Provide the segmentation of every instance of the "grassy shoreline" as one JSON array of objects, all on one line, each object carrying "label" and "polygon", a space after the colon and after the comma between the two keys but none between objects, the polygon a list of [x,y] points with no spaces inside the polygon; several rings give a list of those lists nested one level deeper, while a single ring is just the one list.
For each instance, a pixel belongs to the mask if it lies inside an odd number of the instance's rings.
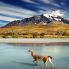
[{"label": "grassy shoreline", "polygon": [[34,25],[20,26],[16,26],[8,27],[4,28],[6,27],[2,28],[0,28],[0,38],[69,38],[69,25],[67,24],[55,23],[57,24],[53,24],[41,25],[42,24]]},{"label": "grassy shoreline", "polygon": [[46,35],[42,36],[36,35],[38,36],[34,35],[35,36],[29,35],[0,35],[0,38],[69,38],[69,36],[57,35]]}]

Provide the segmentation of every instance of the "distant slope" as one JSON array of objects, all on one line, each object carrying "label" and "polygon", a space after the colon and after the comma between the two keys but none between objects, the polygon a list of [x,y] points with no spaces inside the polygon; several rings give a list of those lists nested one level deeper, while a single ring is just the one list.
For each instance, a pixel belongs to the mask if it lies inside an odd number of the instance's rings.
[{"label": "distant slope", "polygon": [[57,22],[61,22],[62,23],[63,22],[65,24],[69,24],[69,20],[65,18],[58,16],[57,17],[51,16],[47,17],[43,15],[36,15],[38,16],[29,17],[31,18],[26,18],[21,20],[13,21],[4,26],[5,27],[17,26],[21,26],[35,24],[33,25],[37,24],[41,24],[44,25],[57,21]]},{"label": "distant slope", "polygon": [[4,26],[4,27],[17,26],[22,26],[31,24],[35,24],[46,23],[50,23],[52,21],[50,19],[42,15],[37,15],[39,16],[35,16],[28,18],[26,18],[21,20],[13,21]]}]

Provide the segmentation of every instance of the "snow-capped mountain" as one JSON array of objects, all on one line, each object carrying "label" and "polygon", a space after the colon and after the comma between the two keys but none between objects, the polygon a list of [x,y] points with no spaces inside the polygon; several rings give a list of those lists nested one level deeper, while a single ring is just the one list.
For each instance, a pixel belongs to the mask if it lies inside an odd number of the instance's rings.
[{"label": "snow-capped mountain", "polygon": [[64,14],[60,14],[62,13],[58,10],[57,11],[49,12],[51,13],[46,13],[44,14],[31,17],[20,20],[14,21],[11,22],[6,25],[5,26],[5,27],[14,26],[20,26],[32,24],[41,24],[45,25],[51,23],[55,21],[58,21],[59,23],[59,21],[64,23],[69,24],[69,19],[64,18],[63,15]]},{"label": "snow-capped mountain", "polygon": [[53,11],[42,15],[44,15],[44,16],[51,19],[51,20],[60,21],[62,20],[58,17],[63,17],[63,15],[58,9],[57,11]]}]

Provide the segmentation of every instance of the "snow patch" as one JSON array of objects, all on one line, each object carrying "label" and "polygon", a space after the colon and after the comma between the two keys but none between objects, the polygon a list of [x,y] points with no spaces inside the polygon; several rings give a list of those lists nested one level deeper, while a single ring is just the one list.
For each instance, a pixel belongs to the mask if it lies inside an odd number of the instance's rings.
[{"label": "snow patch", "polygon": [[63,17],[64,16],[63,12],[62,14],[60,10],[55,10],[57,11],[48,12],[50,13],[43,14],[44,16],[49,18],[54,17],[59,17],[57,16]]}]

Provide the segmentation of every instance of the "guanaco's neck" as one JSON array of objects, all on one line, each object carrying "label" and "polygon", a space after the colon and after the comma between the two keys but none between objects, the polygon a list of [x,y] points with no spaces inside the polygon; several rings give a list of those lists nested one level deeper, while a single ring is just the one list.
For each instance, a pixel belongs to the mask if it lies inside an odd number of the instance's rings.
[{"label": "guanaco's neck", "polygon": [[34,56],[35,54],[35,53],[31,51],[31,55]]}]

